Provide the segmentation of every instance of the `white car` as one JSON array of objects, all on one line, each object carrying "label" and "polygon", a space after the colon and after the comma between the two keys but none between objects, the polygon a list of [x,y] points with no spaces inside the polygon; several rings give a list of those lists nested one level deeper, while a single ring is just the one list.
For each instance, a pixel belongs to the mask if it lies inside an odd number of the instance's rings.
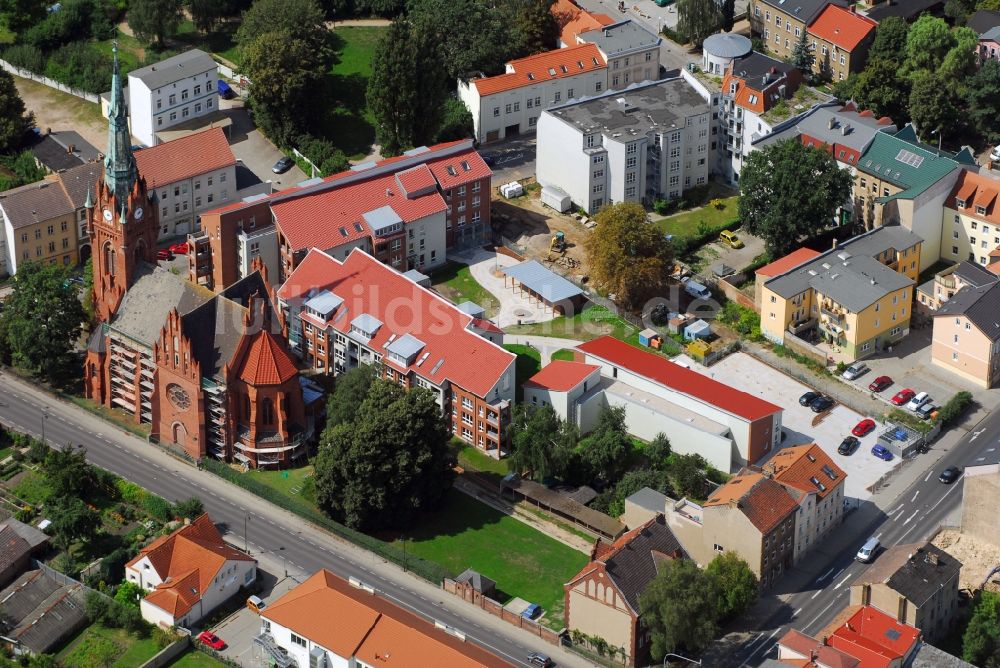
[{"label": "white car", "polygon": [[1000,144],[992,149],[989,155],[990,161],[1000,161]]},{"label": "white car", "polygon": [[869,371],[869,367],[863,362],[856,362],[848,366],[842,374],[842,377],[847,380],[853,380],[859,377],[868,371]]},{"label": "white car", "polygon": [[906,409],[914,412],[922,406],[932,400],[930,396],[927,392],[920,392],[911,399],[906,405]]}]

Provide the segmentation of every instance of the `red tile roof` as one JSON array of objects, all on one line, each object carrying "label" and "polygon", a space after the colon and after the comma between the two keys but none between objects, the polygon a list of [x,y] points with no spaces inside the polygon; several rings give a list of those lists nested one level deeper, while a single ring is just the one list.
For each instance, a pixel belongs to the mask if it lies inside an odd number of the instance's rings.
[{"label": "red tile roof", "polygon": [[475,86],[481,96],[487,96],[559,78],[565,78],[588,72],[606,69],[607,65],[602,54],[596,45],[588,43],[555,50],[512,61],[508,65],[513,71],[491,77],[472,80],[471,84]]},{"label": "red tile roof", "polygon": [[784,448],[776,453],[762,468],[764,472],[772,475],[775,481],[806,493],[815,493],[819,499],[824,498],[845,481],[845,474],[826,452],[816,444],[812,443],[803,445]]},{"label": "red tile roof", "polygon": [[560,360],[552,360],[549,364],[525,382],[523,387],[536,387],[561,392],[569,391],[581,383],[596,370],[600,369],[600,365],[595,365],[572,361]]},{"label": "red tile roof", "polygon": [[[1000,192],[1000,179],[962,169],[949,197],[946,201],[946,206],[981,221],[1000,227],[1000,206],[996,200]],[[984,214],[977,213],[976,207],[982,207],[986,210]],[[965,208],[959,207],[956,200],[962,200],[965,204]]]},{"label": "red tile roof", "polygon": [[[806,668],[813,668],[819,665],[831,668],[859,668],[860,664],[859,660],[841,651],[827,645],[822,644],[822,642],[795,629],[791,629],[777,642],[781,648],[786,648],[805,657],[812,657],[815,651],[816,662],[806,660],[800,665]],[[778,660],[782,663],[789,663],[789,657],[783,656]],[[779,656],[784,654],[779,652]]]},{"label": "red tile roof", "polygon": [[[236,161],[222,128],[213,128],[134,152],[139,174],[146,179],[147,185],[151,189],[167,185],[189,178],[235,165]],[[236,189],[235,182],[231,187],[234,193]]]},{"label": "red tile roof", "polygon": [[361,250],[355,248],[342,263],[317,249],[312,249],[278,291],[279,298],[285,302],[308,299],[314,292],[326,289],[345,300],[336,310],[327,326],[348,334],[353,319],[362,314],[371,315],[383,323],[369,343],[370,348],[381,350],[393,340],[409,333],[425,345],[408,369],[438,386],[448,381],[485,399],[508,371],[512,372],[516,356],[470,330],[473,318],[437,294],[420,286]]},{"label": "red tile roof", "polygon": [[571,0],[559,0],[551,6],[550,11],[556,20],[561,32],[560,41],[567,46],[576,45],[576,36],[580,33],[596,29],[615,22],[614,18],[602,13],[591,13],[581,8]]},{"label": "red tile roof", "polygon": [[780,412],[782,408],[755,396],[731,387],[706,376],[681,366],[658,354],[645,351],[607,335],[577,346],[579,351],[626,370],[748,421],[754,421]]},{"label": "red tile roof", "polygon": [[871,606],[863,606],[845,623],[832,632],[828,638],[829,645],[861,660],[860,668],[888,668],[892,665],[899,665],[900,660],[908,656],[921,636],[920,631],[914,627],[899,622],[894,618]]},{"label": "red tile roof", "polygon": [[808,28],[807,32],[827,41],[848,52],[853,52],[863,40],[873,33],[877,26],[875,21],[843,7],[829,3]]},{"label": "red tile roof", "polygon": [[426,164],[422,164],[397,173],[396,174],[397,181],[407,196],[413,196],[429,189],[435,189],[437,184],[435,178]]},{"label": "red tile roof", "polygon": [[268,330],[262,330],[255,335],[244,363],[244,367],[240,377],[243,381],[252,386],[273,385],[280,385],[294,377],[297,373],[297,368],[290,354],[274,337]]},{"label": "red tile roof", "polygon": [[756,274],[767,277],[771,277],[776,276],[792,269],[820,255],[820,252],[804,247],[802,247],[756,270]]},{"label": "red tile roof", "polygon": [[716,490],[706,503],[704,507],[723,506],[736,502],[737,506],[753,525],[763,534],[768,534],[784,520],[796,512],[797,504],[794,498],[778,483],[759,473],[751,473],[735,475],[724,485]]}]

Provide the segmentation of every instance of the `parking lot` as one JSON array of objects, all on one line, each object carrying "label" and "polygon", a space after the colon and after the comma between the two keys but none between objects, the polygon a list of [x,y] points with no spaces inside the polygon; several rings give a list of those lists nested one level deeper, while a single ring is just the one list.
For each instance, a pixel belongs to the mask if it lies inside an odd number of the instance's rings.
[{"label": "parking lot", "polygon": [[851,456],[842,456],[837,451],[838,445],[857,423],[865,417],[843,405],[837,404],[827,412],[817,415],[810,408],[798,405],[798,397],[813,389],[759,361],[746,353],[739,352],[730,355],[707,369],[682,355],[674,360],[686,364],[697,371],[735,388],[762,398],[784,408],[783,425],[785,436],[782,446],[786,447],[815,442],[846,472],[845,497],[864,500],[872,497],[867,488],[893,467],[896,462],[886,462],[875,457],[871,453],[878,429],[861,438],[861,444]]}]

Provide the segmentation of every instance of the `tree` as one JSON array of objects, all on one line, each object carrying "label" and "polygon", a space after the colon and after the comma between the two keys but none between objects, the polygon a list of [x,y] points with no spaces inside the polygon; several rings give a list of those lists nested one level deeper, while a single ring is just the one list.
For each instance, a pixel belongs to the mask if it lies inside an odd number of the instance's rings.
[{"label": "tree", "polygon": [[655,470],[665,470],[668,465],[668,459],[671,454],[671,444],[666,434],[660,432],[654,438],[645,448],[645,454],[651,468]]},{"label": "tree", "polygon": [[673,247],[659,229],[647,221],[645,210],[640,205],[632,203],[619,203],[602,209],[595,217],[597,226],[586,239],[586,250],[592,278],[599,289],[615,296],[618,303],[633,309],[640,307],[648,299],[664,293],[673,259]]},{"label": "tree", "polygon": [[210,32],[222,18],[228,15],[231,9],[229,0],[187,0],[187,5],[195,25],[200,30],[204,32]]},{"label": "tree", "polygon": [[617,482],[629,467],[632,448],[632,442],[626,428],[624,407],[605,407],[599,415],[597,424],[592,432],[582,439],[579,445],[582,458],[589,468],[593,477],[608,482]]},{"label": "tree", "polygon": [[445,101],[442,112],[442,120],[435,138],[436,143],[452,141],[472,137],[474,133],[474,123],[471,113],[464,103],[457,99],[449,96]]},{"label": "tree", "polygon": [[937,133],[947,136],[953,134],[959,119],[959,114],[947,84],[940,76],[934,73],[925,73],[915,80],[911,94],[909,107],[912,120],[921,139],[928,142],[933,140]]},{"label": "tree", "polygon": [[135,583],[126,580],[120,583],[115,591],[114,600],[123,605],[135,607],[139,607],[140,600],[145,597],[146,592],[142,587]]},{"label": "tree", "polygon": [[977,71],[977,60],[976,56],[978,41],[978,35],[971,29],[967,27],[960,27],[953,30],[954,46],[949,50],[937,72],[949,85],[951,91],[959,91],[966,78]]},{"label": "tree", "polygon": [[985,61],[977,72],[967,80],[964,110],[970,122],[975,128],[978,133],[987,139],[989,143],[994,144],[1000,141],[1000,61],[990,59]]},{"label": "tree", "polygon": [[887,17],[878,24],[875,38],[869,51],[868,58],[869,63],[879,61],[901,63],[907,52],[907,36],[909,29],[909,25],[902,17]]},{"label": "tree", "polygon": [[46,10],[49,4],[48,0],[0,0],[0,24],[6,27],[10,32],[19,33],[45,18]]},{"label": "tree", "polygon": [[516,22],[516,17],[511,15],[508,6],[473,0],[410,0],[407,16],[413,35],[419,35],[429,43],[437,45],[434,68],[444,70],[446,80],[450,82],[461,76],[477,72],[492,74],[504,72],[504,62],[520,55],[522,37],[512,27]]},{"label": "tree", "polygon": [[955,43],[955,39],[944,20],[925,13],[911,26],[907,34],[906,51],[906,70],[912,78],[922,70],[935,72]]},{"label": "tree", "polygon": [[130,0],[127,19],[130,26],[137,36],[149,42],[153,42],[162,47],[166,38],[173,36],[176,32],[181,20],[181,0]]},{"label": "tree", "polygon": [[677,31],[687,37],[689,41],[700,47],[705,38],[716,32],[723,23],[723,17],[718,5],[714,0],[677,0]]},{"label": "tree", "polygon": [[962,643],[964,660],[978,666],[986,668],[997,668],[1000,664],[1000,594],[985,590],[977,593],[973,606],[972,614],[963,637]]},{"label": "tree", "polygon": [[381,367],[377,365],[360,365],[336,377],[334,389],[327,402],[327,417],[326,428],[329,429],[353,420],[366,397],[373,382],[380,376]]},{"label": "tree", "polygon": [[33,113],[28,113],[15,85],[12,75],[0,69],[0,154],[7,153],[16,147],[22,140],[25,134],[34,123]]},{"label": "tree", "polygon": [[42,467],[50,493],[49,498],[57,502],[63,499],[74,498],[92,498],[98,492],[96,470],[86,459],[86,449],[69,446],[59,448],[50,448],[47,452]]},{"label": "tree", "polygon": [[329,55],[329,35],[324,22],[325,18],[323,10],[315,0],[256,0],[244,14],[235,40],[241,49],[245,49],[263,35],[275,33],[283,35],[288,39],[295,39],[306,44],[306,50],[310,50],[318,57],[310,59],[310,63],[317,60],[325,63]]},{"label": "tree", "polygon": [[771,257],[780,257],[798,245],[799,238],[816,233],[831,223],[836,209],[845,203],[850,195],[852,182],[850,174],[839,168],[832,155],[821,149],[804,145],[795,138],[767,146],[763,150],[752,152],[746,159],[740,177],[739,215],[747,232],[764,238]]},{"label": "tree", "polygon": [[523,55],[531,55],[551,50],[557,47],[559,39],[560,30],[555,18],[551,11],[554,0],[521,0],[521,5],[515,12],[515,25],[520,41],[519,49]]},{"label": "tree", "polygon": [[975,0],[947,0],[944,7],[944,13],[950,20],[953,25],[961,25],[965,23],[968,15],[975,11]]},{"label": "tree", "polygon": [[80,540],[89,540],[97,533],[101,526],[101,518],[99,514],[78,498],[62,498],[47,508],[47,515],[51,522],[50,529],[54,535],[56,544],[64,551],[68,551],[73,542]]},{"label": "tree", "polygon": [[748,609],[757,599],[759,592],[759,581],[747,563],[736,552],[728,551],[715,557],[706,568],[706,574],[715,580],[715,589],[719,595],[716,611],[719,620],[723,622],[736,618]]},{"label": "tree", "polygon": [[707,462],[699,454],[675,455],[671,459],[671,464],[667,471],[669,482],[676,493],[681,496],[699,499],[707,497],[710,489],[710,485],[706,477]]},{"label": "tree", "polygon": [[723,0],[721,7],[722,17],[722,30],[726,32],[730,32],[734,26],[735,12],[735,0]]},{"label": "tree", "polygon": [[806,37],[806,32],[803,31],[798,42],[793,49],[792,58],[792,63],[806,76],[810,75],[815,61],[815,56],[807,42]]},{"label": "tree", "polygon": [[900,74],[899,65],[893,61],[883,60],[875,61],[869,60],[868,66],[857,76],[852,97],[862,108],[870,110],[877,116],[887,116],[900,125],[909,118],[908,105],[911,86],[910,80]]},{"label": "tree", "polygon": [[429,33],[414,30],[408,22],[396,21],[379,43],[372,61],[372,74],[368,82],[367,95],[368,105],[376,119],[378,138],[385,154],[392,155],[410,147],[432,143],[441,124],[443,106],[448,96],[448,83],[440,63],[438,45]]},{"label": "tree", "polygon": [[10,352],[13,363],[26,370],[38,372],[51,379],[70,368],[75,361],[73,346],[80,333],[85,316],[74,284],[66,282],[70,271],[62,265],[29,262],[19,266],[13,284],[13,289],[0,316],[0,339]]},{"label": "tree", "polygon": [[406,527],[418,512],[435,507],[450,486],[453,476],[454,457],[449,446],[450,433],[433,394],[422,388],[406,390],[393,383],[381,379],[373,382],[354,419],[324,430],[315,464],[316,502],[325,513],[353,528],[369,531],[393,527]]},{"label": "tree", "polygon": [[976,6],[977,11],[978,10],[996,11],[1000,12],[1000,0],[979,0]]},{"label": "tree", "polygon": [[716,605],[718,598],[715,581],[690,560],[675,559],[661,564],[658,573],[648,584],[640,596],[639,603],[642,618],[646,627],[651,633],[651,653],[654,660],[660,661],[667,652],[684,649],[690,652],[697,652],[708,646],[713,639],[718,628]]},{"label": "tree", "polygon": [[574,426],[561,420],[550,405],[534,407],[519,403],[515,408],[510,427],[511,431],[511,445],[508,460],[510,470],[519,473],[526,473],[534,479],[542,480],[548,477],[561,477],[565,472],[571,451],[577,444],[577,434]]}]

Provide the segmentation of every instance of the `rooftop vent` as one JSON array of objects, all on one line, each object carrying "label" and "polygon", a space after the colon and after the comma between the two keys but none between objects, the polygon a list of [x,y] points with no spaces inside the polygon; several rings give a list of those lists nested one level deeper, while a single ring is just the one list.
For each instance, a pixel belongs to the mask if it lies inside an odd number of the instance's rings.
[{"label": "rooftop vent", "polygon": [[836,118],[831,116],[828,120],[828,129],[833,129],[837,126],[837,122]]}]

